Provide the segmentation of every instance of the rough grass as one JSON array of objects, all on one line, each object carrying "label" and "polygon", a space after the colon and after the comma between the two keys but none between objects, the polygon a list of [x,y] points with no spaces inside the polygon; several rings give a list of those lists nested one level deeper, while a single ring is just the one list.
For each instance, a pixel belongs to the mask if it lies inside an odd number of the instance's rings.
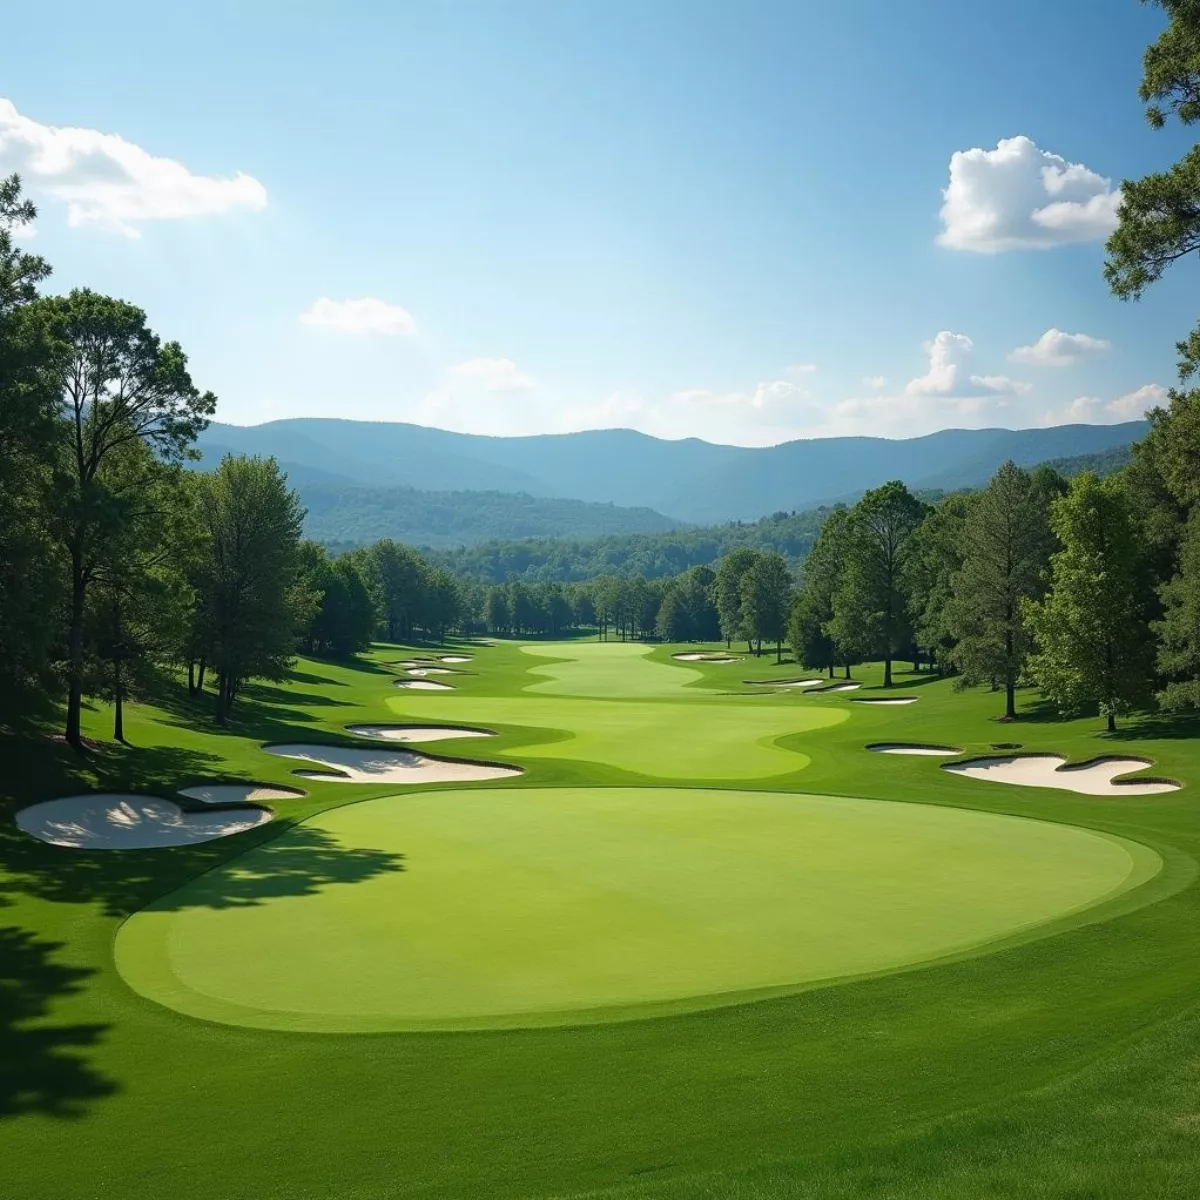
[{"label": "rough grass", "polygon": [[[12,1191],[27,1200],[96,1195],[195,1198],[559,1197],[598,1194],[644,1200],[889,1197],[1193,1197],[1200,1168],[1200,894],[1195,883],[1200,836],[1195,722],[1146,715],[1105,737],[1096,718],[1064,722],[1025,692],[1019,722],[1000,724],[1001,698],[920,675],[900,675],[895,691],[920,697],[908,707],[850,705],[848,697],[878,694],[878,669],[855,672],[869,686],[847,695],[757,697],[741,678],[795,678],[795,663],[670,666],[671,646],[653,650],[651,662],[701,676],[682,692],[637,703],[715,708],[767,706],[795,719],[773,750],[795,756],[796,770],[748,779],[739,788],[898,800],[1021,815],[1104,831],[1152,846],[1166,865],[1154,880],[1048,936],[971,958],[738,1006],[615,1024],[493,1032],[347,1035],[289,1033],[206,1024],[138,997],[113,969],[113,939],[122,918],[313,813],[397,789],[303,782],[307,797],[274,803],[281,821],[208,847],[141,853],[79,854],[39,844],[17,833],[9,815],[22,804],[91,787],[165,793],[206,780],[294,783],[288,762],[261,751],[264,742],[340,740],[344,724],[384,720],[442,721],[456,699],[455,721],[484,723],[500,737],[438,750],[522,762],[528,773],[514,784],[480,785],[498,804],[509,787],[663,783],[652,758],[617,766],[567,753],[580,721],[564,707],[581,697],[520,693],[548,663],[507,644],[477,652],[452,696],[398,695],[382,662],[405,652],[388,646],[352,666],[303,661],[287,684],[252,689],[232,729],[218,733],[180,687],[133,711],[126,725],[133,748],[107,748],[81,761],[40,735],[5,737],[0,857],[0,1162]],[[1148,772],[1185,781],[1177,794],[1109,799],[986,785],[939,771],[937,760],[869,754],[864,746],[879,740],[945,743],[979,755],[1004,742],[1081,759],[1126,752],[1155,760]],[[348,851],[316,827],[268,873],[223,872],[215,903],[233,906],[376,879],[396,864],[376,850]],[[102,708],[88,714],[88,736],[107,738],[110,715]],[[466,715],[492,699],[508,704],[494,719]],[[847,714],[819,729],[807,723],[812,711]],[[716,776],[695,786],[729,786]]]}]

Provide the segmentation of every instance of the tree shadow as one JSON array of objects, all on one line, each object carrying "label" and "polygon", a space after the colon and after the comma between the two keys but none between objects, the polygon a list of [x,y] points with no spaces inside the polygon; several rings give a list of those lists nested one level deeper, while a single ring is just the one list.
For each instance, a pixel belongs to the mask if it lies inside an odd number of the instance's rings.
[{"label": "tree shadow", "polygon": [[101,1024],[52,1025],[44,1023],[55,997],[78,993],[93,970],[53,962],[52,955],[62,948],[61,944],[38,940],[32,932],[6,927],[0,930],[0,1120],[34,1112],[58,1118],[80,1118],[90,1103],[114,1094],[117,1085],[94,1070],[87,1062],[83,1053],[97,1045],[109,1027]]},{"label": "tree shadow", "polygon": [[1175,713],[1151,713],[1130,719],[1123,723],[1119,719],[1116,733],[1102,735],[1111,740],[1149,740],[1154,739],[1171,740],[1200,738],[1200,712],[1179,712]]},{"label": "tree shadow", "polygon": [[179,890],[157,899],[152,906],[156,911],[174,911],[198,907],[219,909],[256,906],[273,899],[313,895],[333,885],[361,883],[384,874],[404,872],[404,854],[380,850],[344,847],[328,832],[301,825],[258,847],[253,854],[240,857],[225,869],[210,870]]}]

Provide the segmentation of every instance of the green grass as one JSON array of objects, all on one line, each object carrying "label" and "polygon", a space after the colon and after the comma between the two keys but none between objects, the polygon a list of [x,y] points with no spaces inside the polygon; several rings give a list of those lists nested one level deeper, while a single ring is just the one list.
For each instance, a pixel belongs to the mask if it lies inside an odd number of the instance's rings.
[{"label": "green grass", "polygon": [[[1153,876],[1162,865],[1156,854],[1134,843],[1058,825],[952,809],[785,794],[706,790],[546,788],[487,795],[479,791],[372,800],[328,812],[165,897],[125,922],[116,941],[116,966],[135,991],[196,1017],[269,1028],[344,1032],[446,1027],[487,1028],[639,1017],[657,1011],[699,1008],[840,977],[867,974],[964,951],[1094,904]],[[319,832],[340,850],[394,857],[395,867],[350,888],[335,880],[305,895],[269,897],[274,861]],[[224,904],[230,881],[248,877],[268,881],[262,904]]]},{"label": "green grass", "polygon": [[[623,1200],[1030,1197],[1191,1199],[1200,1167],[1200,908],[1196,722],[1147,714],[1104,737],[1098,720],[1061,721],[1025,691],[1020,722],[998,723],[999,697],[921,675],[899,675],[897,689],[919,703],[873,710],[850,702],[879,686],[877,666],[855,672],[869,686],[843,696],[759,696],[743,679],[796,677],[795,664],[672,665],[669,646],[626,660],[654,692],[635,698],[578,691],[625,685],[561,672],[577,647],[553,647],[547,660],[505,642],[466,663],[453,694],[398,693],[381,662],[405,651],[383,646],[358,665],[301,661],[289,683],[251,689],[232,729],[218,732],[179,687],[130,712],[130,742],[80,760],[36,733],[6,738],[0,835],[0,1177],[24,1200],[83,1196],[380,1200],[385,1197],[619,1197]],[[880,812],[1011,814],[1127,839],[1159,854],[1163,870],[1133,890],[979,953],[746,1003],[609,1023],[469,1032],[334,1034],[258,1029],[199,1020],[141,997],[116,972],[113,947],[123,919],[164,897],[206,887],[208,899],[181,914],[255,919],[371,889],[417,883],[425,850],[451,834],[452,805],[493,822],[536,805],[536,789],[676,786],[680,769],[694,788],[728,790],[719,762],[777,754],[736,785],[768,808],[779,793],[891,801]],[[275,825],[205,846],[145,853],[78,853],[41,845],[16,832],[9,815],[22,804],[91,787],[163,792],[211,778],[293,783],[292,764],[262,751],[268,742],[338,740],[346,723],[392,719],[437,722],[451,718],[497,730],[492,740],[438,744],[436,752],[520,762],[527,774],[511,784],[426,788],[406,801],[394,787],[301,782],[308,796],[278,803]],[[1084,758],[1107,753],[1140,754],[1187,787],[1166,796],[1102,798],[985,784],[940,772],[936,760],[872,755],[864,746],[883,739],[949,743],[976,754],[1002,742]],[[335,825],[377,798],[387,811],[429,813],[428,842],[342,844]],[[603,847],[576,837],[563,871],[587,887]],[[761,709],[764,725],[739,728],[722,753],[703,758],[719,727]],[[252,965],[258,974],[295,969],[277,941]],[[88,714],[89,735],[107,737],[110,714],[102,707]],[[675,733],[671,747],[646,725],[654,712]],[[695,888],[696,903],[715,904],[711,872]],[[646,889],[655,872],[621,857]],[[626,708],[633,721],[594,733]],[[650,752],[616,750],[643,735]],[[292,990],[323,986],[315,971]],[[525,692],[550,682],[567,692]]]}]

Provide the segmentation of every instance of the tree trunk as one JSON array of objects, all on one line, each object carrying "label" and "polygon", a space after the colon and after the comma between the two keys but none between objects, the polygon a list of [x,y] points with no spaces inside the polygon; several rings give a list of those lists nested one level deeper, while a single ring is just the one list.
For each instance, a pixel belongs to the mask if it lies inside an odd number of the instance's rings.
[{"label": "tree trunk", "polygon": [[123,684],[121,670],[120,658],[116,657],[114,661],[114,739],[119,743],[125,743],[123,724]]},{"label": "tree trunk", "polygon": [[191,697],[197,695],[197,690],[195,679],[195,661],[189,657],[188,668],[188,692]]},{"label": "tree trunk", "polygon": [[204,687],[206,670],[206,659],[203,654],[199,659],[197,677],[197,693],[201,693]]},{"label": "tree trunk", "polygon": [[885,665],[883,686],[889,689],[892,685],[892,658],[890,652],[885,656],[884,665]]},{"label": "tree trunk", "polygon": [[835,665],[832,661],[828,665],[828,675],[829,679],[833,679],[835,675]]},{"label": "tree trunk", "polygon": [[65,731],[65,741],[78,750],[82,747],[81,727],[84,607],[86,586],[82,566],[78,554],[73,554],[72,587],[72,597],[68,635],[68,698]]},{"label": "tree trunk", "polygon": [[227,711],[226,706],[227,684],[225,672],[223,670],[218,673],[218,680],[215,717],[215,723],[220,726],[225,726],[227,722]]},{"label": "tree trunk", "polygon": [[1107,714],[1107,731],[1110,733],[1116,733],[1115,709],[1110,708]]},{"label": "tree trunk", "polygon": [[781,661],[781,657],[782,651],[780,642],[777,642],[777,666]]},{"label": "tree trunk", "polygon": [[844,665],[844,676],[845,680],[851,680],[851,667],[848,661]]}]

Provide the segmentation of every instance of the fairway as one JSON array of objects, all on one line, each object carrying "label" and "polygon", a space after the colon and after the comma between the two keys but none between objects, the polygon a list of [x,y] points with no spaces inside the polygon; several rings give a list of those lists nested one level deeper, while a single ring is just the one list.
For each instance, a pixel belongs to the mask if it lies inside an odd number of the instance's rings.
[{"label": "fairway", "polygon": [[651,646],[630,642],[574,642],[568,643],[527,645],[520,647],[524,653],[532,656],[565,660],[531,668],[531,673],[547,680],[527,686],[526,692],[593,698],[608,698],[678,696],[688,685],[704,679],[701,671],[650,659]]},{"label": "fairway", "polygon": [[[706,1007],[849,976],[880,972],[977,948],[1096,903],[1153,876],[1161,864],[1152,850],[1111,836],[1049,823],[948,808],[804,795],[707,790],[547,788],[496,792],[464,791],[378,799],[326,812],[150,905],[122,925],[116,944],[117,967],[136,992],[193,1016],[247,1026],[330,1032],[476,1028],[575,1023]],[[389,857],[394,866],[350,887],[333,880],[301,896],[273,890],[274,859],[289,859],[294,872],[306,838],[323,835],[343,850]]]}]

